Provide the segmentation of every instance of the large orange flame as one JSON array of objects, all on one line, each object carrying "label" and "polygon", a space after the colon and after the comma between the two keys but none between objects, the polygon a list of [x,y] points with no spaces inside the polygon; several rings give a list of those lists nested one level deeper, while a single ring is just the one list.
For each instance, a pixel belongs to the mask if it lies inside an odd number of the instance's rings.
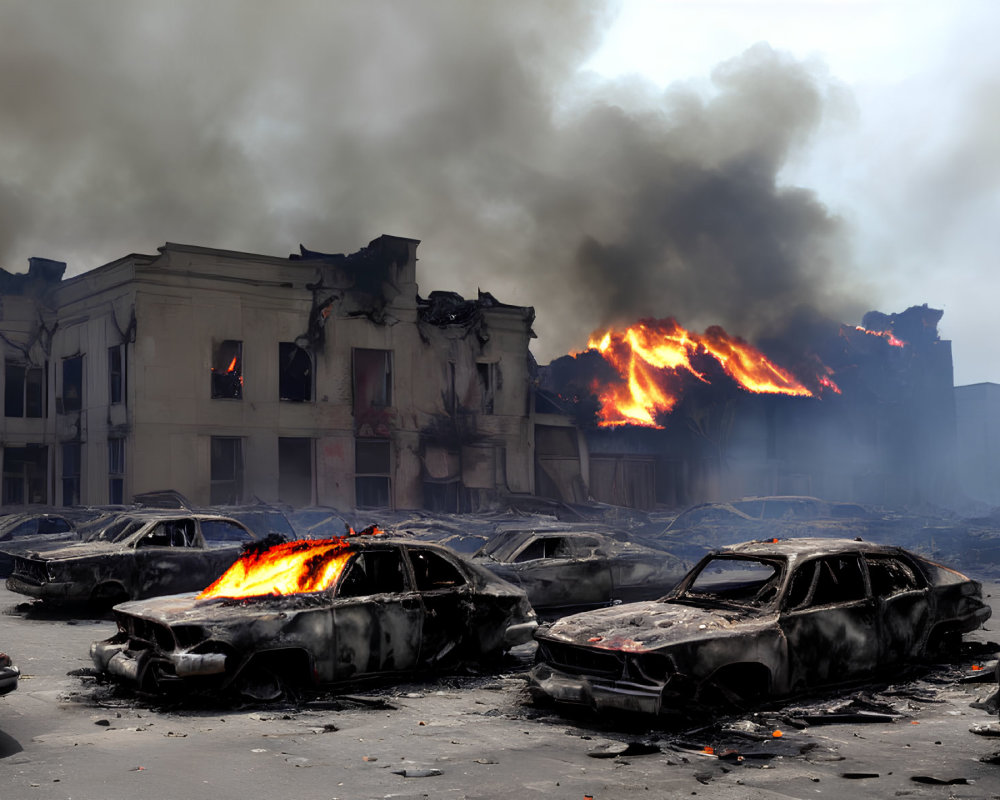
[{"label": "large orange flame", "polygon": [[305,540],[281,543],[266,549],[252,549],[244,554],[218,579],[198,595],[199,599],[218,597],[241,598],[269,595],[281,595],[321,591],[332,586],[355,551],[347,539],[338,537],[324,540]]},{"label": "large orange flame", "polygon": [[[685,374],[709,383],[708,378],[693,365],[694,356],[711,356],[742,388],[755,393],[777,393],[796,396],[814,396],[812,392],[789,372],[774,364],[758,350],[738,337],[731,337],[721,327],[713,326],[700,335],[687,331],[672,319],[658,320],[644,320],[621,331],[613,329],[591,337],[587,348],[598,351],[623,379],[622,383],[594,386],[600,402],[599,424],[603,426],[636,425],[661,428],[657,418],[671,411],[679,400]],[[839,393],[828,371],[816,383]]]}]

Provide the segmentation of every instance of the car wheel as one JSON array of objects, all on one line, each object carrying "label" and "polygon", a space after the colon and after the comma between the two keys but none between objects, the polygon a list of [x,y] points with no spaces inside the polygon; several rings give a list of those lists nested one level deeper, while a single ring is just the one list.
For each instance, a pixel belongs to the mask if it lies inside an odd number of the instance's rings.
[{"label": "car wheel", "polygon": [[106,583],[95,587],[90,598],[90,602],[91,606],[98,610],[104,611],[120,603],[128,601],[130,597],[127,591],[120,584],[112,583]]}]

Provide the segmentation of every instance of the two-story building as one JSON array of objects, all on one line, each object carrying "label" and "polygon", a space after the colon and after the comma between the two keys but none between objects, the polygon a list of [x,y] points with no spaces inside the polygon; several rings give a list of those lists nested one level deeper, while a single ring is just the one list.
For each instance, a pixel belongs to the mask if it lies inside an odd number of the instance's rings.
[{"label": "two-story building", "polygon": [[97,504],[122,502],[139,492],[172,487],[199,504],[262,501],[366,508],[428,508],[447,511],[472,510],[499,494],[531,494],[535,481],[528,352],[534,309],[504,305],[485,292],[472,301],[444,291],[419,298],[416,283],[417,240],[383,235],[355,254],[325,254],[306,250],[286,258],[167,243],[154,255],[132,254],[75,277],[63,279],[65,264],[32,258],[28,274],[1,273],[4,409],[0,438],[3,454],[3,503]]}]

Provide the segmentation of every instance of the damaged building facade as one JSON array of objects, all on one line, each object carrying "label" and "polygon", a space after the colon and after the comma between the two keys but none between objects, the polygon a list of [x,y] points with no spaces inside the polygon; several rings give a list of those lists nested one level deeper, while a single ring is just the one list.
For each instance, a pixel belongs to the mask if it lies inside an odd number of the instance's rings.
[{"label": "damaged building facade", "polygon": [[167,243],[154,255],[132,254],[73,278],[63,279],[65,264],[32,258],[28,274],[1,273],[5,411],[0,432],[3,453],[3,503],[96,504],[125,502],[135,493],[170,487],[202,505],[259,501],[364,508],[427,508],[444,511],[472,511],[499,494],[530,494],[535,486],[528,350],[534,309],[502,304],[485,292],[470,301],[446,291],[419,298],[416,281],[417,240],[383,235],[353,255],[303,251],[286,258]]},{"label": "damaged building facade", "polygon": [[[596,421],[596,399],[589,391],[604,364],[596,350],[561,358],[542,368],[538,402],[572,414],[582,434],[582,470],[590,497],[599,501],[638,508],[673,507],[752,496],[803,495],[875,505],[904,506],[928,502],[947,504],[956,496],[956,403],[950,342],[939,338],[937,327],[943,312],[923,305],[895,314],[868,313],[861,326],[835,325],[810,338],[810,348],[830,369],[839,389],[810,398],[744,391],[707,361],[702,364],[708,379],[689,378],[682,398],[658,428],[625,425],[601,428]],[[569,501],[577,495],[576,480],[565,477],[544,487],[548,495]],[[570,437],[563,437],[564,451],[570,453]]]}]

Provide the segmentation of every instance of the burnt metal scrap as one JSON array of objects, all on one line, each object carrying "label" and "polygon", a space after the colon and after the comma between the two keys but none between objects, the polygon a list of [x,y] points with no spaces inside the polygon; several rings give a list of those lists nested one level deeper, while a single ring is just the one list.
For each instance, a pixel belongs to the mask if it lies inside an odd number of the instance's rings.
[{"label": "burnt metal scrap", "polygon": [[88,541],[49,544],[27,541],[20,547],[9,546],[7,550],[14,558],[13,570],[6,583],[9,590],[57,604],[86,604],[109,605],[126,600],[187,591],[204,587],[229,567],[238,556],[243,544],[258,538],[236,519],[216,514],[160,511],[133,511],[117,515]]},{"label": "burnt metal scrap", "polygon": [[[119,633],[93,645],[90,651],[96,667],[120,681],[148,692],[168,692],[173,686],[214,692],[232,690],[261,700],[276,699],[289,687],[349,683],[368,678],[404,675],[469,661],[494,666],[503,650],[529,641],[538,623],[524,593],[444,547],[383,536],[368,536],[343,539],[345,562],[322,588],[277,595],[269,593],[210,597],[188,594],[123,604],[114,608]],[[237,570],[239,563],[219,581],[220,585]]]},{"label": "burnt metal scrap", "polygon": [[480,548],[474,556],[476,562],[508,581],[523,587],[535,610],[548,611],[590,607],[660,597],[673,587],[691,566],[668,553],[627,539],[619,539],[593,528],[589,530],[532,527],[525,529],[509,529],[498,533]]},{"label": "burnt metal scrap", "polygon": [[747,543],[723,549],[707,556],[661,601],[631,604],[569,616],[537,632],[539,662],[530,674],[535,695],[602,710],[666,713],[695,703],[706,706],[751,704],[767,697],[789,696],[811,688],[848,683],[889,672],[952,647],[991,616],[979,583],[959,573],[897,548],[851,540],[793,539]]}]

